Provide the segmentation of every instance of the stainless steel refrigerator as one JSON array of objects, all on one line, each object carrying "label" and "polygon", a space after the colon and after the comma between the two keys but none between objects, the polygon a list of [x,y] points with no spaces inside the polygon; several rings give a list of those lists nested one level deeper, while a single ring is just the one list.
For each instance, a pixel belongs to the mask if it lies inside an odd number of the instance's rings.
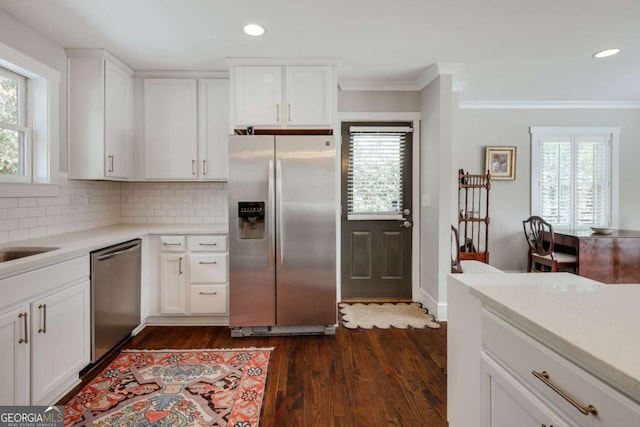
[{"label": "stainless steel refrigerator", "polygon": [[229,267],[230,323],[232,336],[299,334],[334,334],[336,321],[336,202],[335,173],[336,149],[332,136],[231,136],[229,142]]}]

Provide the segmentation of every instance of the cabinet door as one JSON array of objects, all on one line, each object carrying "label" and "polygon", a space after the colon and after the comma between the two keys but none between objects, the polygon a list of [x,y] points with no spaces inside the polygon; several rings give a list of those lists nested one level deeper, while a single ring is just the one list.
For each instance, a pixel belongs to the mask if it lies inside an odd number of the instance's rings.
[{"label": "cabinet door", "polygon": [[161,255],[160,300],[160,312],[163,314],[186,314],[186,281],[185,277],[186,261],[186,254],[173,254],[171,255]]},{"label": "cabinet door", "polygon": [[189,180],[195,180],[197,176],[198,133],[197,124],[198,120],[197,111],[197,79],[144,79],[145,173],[146,179]]},{"label": "cabinet door", "polygon": [[481,396],[483,412],[483,420],[482,427],[539,427],[543,426],[550,427],[570,427],[557,413],[529,391],[523,384],[505,370],[490,356],[483,352],[481,356],[482,390],[483,396]]},{"label": "cabinet door", "polygon": [[234,72],[235,86],[235,115],[236,125],[243,126],[277,126],[281,124],[282,112],[282,66],[238,66]]},{"label": "cabinet door", "polygon": [[117,65],[107,60],[105,66],[105,176],[116,178],[129,178],[131,169],[131,114],[132,79],[128,72]]},{"label": "cabinet door", "polygon": [[201,178],[205,180],[228,180],[228,148],[229,100],[229,80],[215,79],[204,79],[199,81],[199,134],[201,154],[200,164]]},{"label": "cabinet door", "polygon": [[286,126],[297,126],[330,127],[332,123],[332,92],[331,88],[332,82],[332,67],[326,66],[287,66],[286,71],[286,101],[283,122]]},{"label": "cabinet door", "polygon": [[90,285],[88,280],[32,302],[31,307],[32,322],[31,326],[32,350],[31,404],[41,404],[50,403],[47,399],[55,398],[59,387],[71,378],[77,380],[77,373],[90,363]]},{"label": "cabinet door", "polygon": [[29,362],[30,350],[28,321],[29,323],[28,306],[22,306],[7,312],[0,314],[0,376],[2,384],[0,388],[0,405],[29,405]]}]

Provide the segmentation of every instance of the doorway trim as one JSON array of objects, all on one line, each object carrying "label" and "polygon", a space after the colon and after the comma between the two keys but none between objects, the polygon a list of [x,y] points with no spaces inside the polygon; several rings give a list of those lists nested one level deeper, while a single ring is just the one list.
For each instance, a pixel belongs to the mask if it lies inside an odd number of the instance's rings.
[{"label": "doorway trim", "polygon": [[[420,293],[420,215],[421,208],[420,195],[420,136],[420,112],[341,112],[338,117],[337,129],[341,129],[342,123],[352,121],[383,122],[400,121],[411,122],[413,127],[412,174],[413,225],[412,230],[412,301],[419,301]],[[338,209],[337,218],[337,239],[336,243],[337,265],[341,266],[341,240],[340,209]],[[342,287],[340,269],[337,269],[337,300],[341,301],[341,291]],[[342,141],[341,131],[335,132],[337,147],[337,153],[341,153]],[[338,178],[336,188],[338,200],[340,200],[341,190],[341,182]]]}]

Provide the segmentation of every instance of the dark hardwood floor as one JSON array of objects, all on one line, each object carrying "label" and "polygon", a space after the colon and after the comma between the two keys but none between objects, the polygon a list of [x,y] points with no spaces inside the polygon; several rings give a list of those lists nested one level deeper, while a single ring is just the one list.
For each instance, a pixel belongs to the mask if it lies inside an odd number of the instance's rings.
[{"label": "dark hardwood floor", "polygon": [[[227,327],[148,327],[123,346],[130,349],[175,349],[275,347],[270,364],[260,426],[265,427],[297,426],[304,427],[357,426],[446,427],[446,324],[440,329],[426,329],[350,330],[338,326],[335,336],[308,336],[231,338]],[[97,374],[100,366],[83,378],[83,385]],[[59,404],[67,402],[82,385],[63,399]]]}]

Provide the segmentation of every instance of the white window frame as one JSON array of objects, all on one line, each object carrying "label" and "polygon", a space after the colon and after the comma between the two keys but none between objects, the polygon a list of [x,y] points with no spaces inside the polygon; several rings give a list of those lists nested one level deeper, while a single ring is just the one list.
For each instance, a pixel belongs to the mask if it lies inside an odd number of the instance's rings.
[{"label": "white window frame", "polygon": [[50,185],[35,185],[57,183],[58,174],[59,144],[59,98],[60,72],[7,45],[0,43],[0,67],[26,78],[26,115],[28,119],[27,127],[31,128],[26,137],[29,138],[31,167],[29,183],[10,183],[6,181],[0,181],[2,188],[1,196],[7,197],[26,196],[47,196],[54,195],[60,192],[59,187]]},{"label": "white window frame", "polygon": [[13,183],[26,183],[32,181],[32,156],[30,119],[28,112],[29,103],[27,93],[28,79],[24,76],[7,69],[0,67],[0,76],[17,81],[18,99],[18,119],[17,124],[2,123],[2,128],[11,130],[21,132],[23,136],[23,146],[20,161],[23,166],[23,174],[19,175],[0,175],[0,182]]},{"label": "white window frame", "polygon": [[541,198],[540,194],[541,172],[540,145],[543,137],[553,136],[562,138],[588,136],[606,136],[610,138],[611,146],[609,172],[609,203],[607,215],[609,222],[609,226],[617,228],[619,220],[619,143],[621,127],[530,127],[531,139],[531,215],[541,215]]}]

